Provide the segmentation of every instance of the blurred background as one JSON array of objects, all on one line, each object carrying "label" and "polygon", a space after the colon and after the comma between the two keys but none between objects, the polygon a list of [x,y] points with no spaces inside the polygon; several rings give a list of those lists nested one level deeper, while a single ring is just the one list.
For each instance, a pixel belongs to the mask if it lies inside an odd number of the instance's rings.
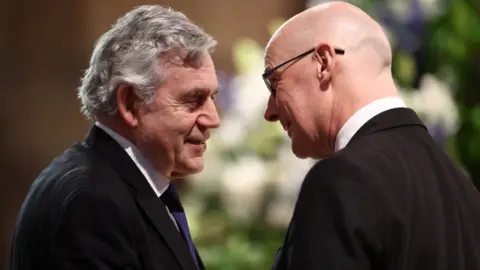
[{"label": "blurred background", "polygon": [[[2,125],[0,137],[1,157],[0,176],[2,188],[0,192],[0,269],[7,269],[11,239],[17,213],[29,186],[43,168],[72,143],[83,139],[91,124],[80,113],[75,91],[83,71],[87,66],[94,42],[117,18],[139,4],[161,4],[183,12],[192,20],[218,39],[219,46],[214,54],[221,90],[218,103],[223,126],[213,133],[205,159],[205,171],[181,182],[181,191],[194,238],[208,269],[236,270],[245,269],[268,269],[273,260],[276,249],[280,246],[293,209],[297,192],[303,178],[314,161],[296,159],[291,153],[289,141],[279,125],[266,123],[262,117],[269,95],[261,79],[263,68],[263,49],[270,36],[284,20],[309,7],[326,1],[316,0],[244,0],[240,1],[210,0],[79,0],[65,1],[61,0],[25,1],[3,0],[0,10],[0,70],[1,96],[0,117]],[[436,140],[480,187],[480,180],[480,100],[480,0],[359,0],[350,2],[357,4],[379,21],[388,33],[395,51],[393,70],[399,89],[410,107],[418,112]]]}]

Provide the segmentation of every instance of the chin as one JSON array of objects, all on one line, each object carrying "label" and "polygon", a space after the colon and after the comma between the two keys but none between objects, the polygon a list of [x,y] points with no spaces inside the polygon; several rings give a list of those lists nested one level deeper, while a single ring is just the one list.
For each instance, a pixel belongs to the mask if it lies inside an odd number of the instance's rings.
[{"label": "chin", "polygon": [[304,159],[312,157],[310,152],[312,150],[310,149],[304,145],[297,145],[292,139],[292,151],[295,156],[300,159]]},{"label": "chin", "polygon": [[295,156],[300,159],[303,159],[310,158],[310,155],[307,153],[308,152],[302,149],[299,149],[295,148],[292,144],[292,151]]},{"label": "chin", "polygon": [[293,152],[296,157],[300,159],[305,159],[310,158],[310,156],[305,154],[301,154],[294,152]]},{"label": "chin", "polygon": [[172,174],[172,178],[180,178],[199,173],[203,171],[204,165],[203,158],[199,157],[195,157],[197,158],[193,158],[186,160],[178,161],[176,167],[175,165],[176,168]]}]

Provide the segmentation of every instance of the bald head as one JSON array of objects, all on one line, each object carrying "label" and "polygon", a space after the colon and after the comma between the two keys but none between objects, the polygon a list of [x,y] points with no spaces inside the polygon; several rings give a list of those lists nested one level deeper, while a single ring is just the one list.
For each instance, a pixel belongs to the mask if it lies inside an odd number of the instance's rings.
[{"label": "bald head", "polygon": [[292,138],[292,149],[298,157],[314,156],[320,158],[332,155],[337,134],[346,121],[358,110],[371,102],[385,97],[398,96],[391,72],[392,53],[389,42],[381,26],[362,10],[350,4],[342,2],[330,2],[313,7],[295,16],[282,25],[272,37],[266,48],[265,63],[267,72],[263,75],[269,89],[273,94],[269,100],[264,117],[269,121],[279,120]]},{"label": "bald head", "polygon": [[[344,49],[350,55],[355,59],[361,61],[368,57],[369,61],[369,66],[373,68],[386,67],[390,67],[392,56],[390,44],[381,26],[367,14],[356,6],[343,2],[329,2],[312,7],[293,17],[280,27],[272,37],[267,46],[267,57],[270,53],[275,54],[280,58],[292,56],[322,43],[327,43],[333,46]],[[364,64],[362,68],[366,68]]]}]

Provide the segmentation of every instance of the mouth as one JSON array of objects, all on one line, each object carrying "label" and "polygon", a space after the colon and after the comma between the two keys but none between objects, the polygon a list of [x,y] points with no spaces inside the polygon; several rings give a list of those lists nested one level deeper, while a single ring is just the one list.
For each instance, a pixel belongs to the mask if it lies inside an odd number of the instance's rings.
[{"label": "mouth", "polygon": [[209,140],[210,136],[207,130],[205,133],[196,132],[185,137],[184,140],[184,144],[188,145],[190,149],[194,149],[195,152],[202,153],[207,150],[207,146],[206,142]]},{"label": "mouth", "polygon": [[191,145],[198,153],[202,153],[207,150],[206,140],[196,139],[188,139],[184,142],[189,145]]},{"label": "mouth", "polygon": [[284,124],[282,122],[283,129],[285,130],[289,137],[291,137],[291,132],[290,130],[291,122],[288,122]]},{"label": "mouth", "polygon": [[188,139],[184,142],[191,144],[198,145],[205,145],[206,143],[206,141],[205,140],[195,139]]}]

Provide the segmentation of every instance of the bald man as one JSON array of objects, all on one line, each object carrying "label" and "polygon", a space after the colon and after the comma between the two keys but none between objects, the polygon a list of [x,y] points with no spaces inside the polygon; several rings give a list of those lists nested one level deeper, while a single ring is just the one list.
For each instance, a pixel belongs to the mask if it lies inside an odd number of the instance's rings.
[{"label": "bald man", "polygon": [[392,54],[389,42],[381,27],[363,11],[349,4],[335,2],[316,6],[301,13],[286,22],[272,37],[266,48],[264,80],[271,94],[265,114],[267,121],[280,121],[292,141],[292,151],[300,158],[322,158],[310,171],[303,182],[283,247],[278,252],[273,268],[302,270],[315,269],[345,270],[354,269],[443,270],[480,269],[480,195],[472,183],[454,164],[429,135],[425,126],[413,110],[407,108],[398,95],[391,73]]}]

